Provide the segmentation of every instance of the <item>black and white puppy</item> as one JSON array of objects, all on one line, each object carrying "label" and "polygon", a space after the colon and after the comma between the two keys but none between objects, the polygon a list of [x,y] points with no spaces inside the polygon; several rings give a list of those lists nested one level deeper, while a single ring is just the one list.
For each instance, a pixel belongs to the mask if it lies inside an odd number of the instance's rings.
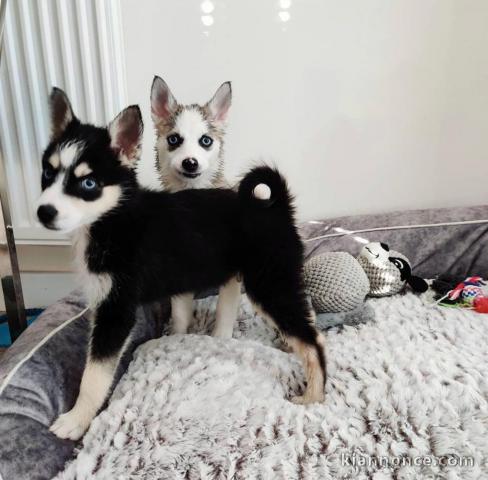
[{"label": "black and white puppy", "polygon": [[[223,83],[209,101],[202,105],[198,104],[184,105],[178,102],[167,84],[162,78],[155,76],[151,88],[151,113],[156,135],[155,151],[156,155],[156,167],[164,191],[175,192],[186,189],[205,188],[220,188],[228,186],[224,176],[224,141],[228,112],[231,105],[232,92],[230,82]],[[241,284],[234,276],[220,288],[215,321],[212,335],[224,338],[231,338],[235,321],[240,301]],[[193,304],[195,292],[186,292],[171,298],[171,327],[173,333],[186,333],[193,320]]]},{"label": "black and white puppy", "polygon": [[313,326],[314,317],[306,298],[302,276],[303,247],[294,224],[293,208],[285,181],[276,170],[265,167],[255,168],[242,179],[237,192],[229,189],[186,190],[175,193],[147,191],[138,185],[134,169],[139,158],[143,124],[138,106],[127,107],[104,129],[81,123],[75,116],[64,92],[54,88],[50,98],[52,127],[51,141],[42,157],[42,192],[37,213],[42,224],[50,229],[75,232],[77,239],[77,253],[92,317],[92,331],[87,360],[76,402],[72,409],[58,418],[50,428],[60,438],[79,439],[104,402],[113,381],[114,373],[134,323],[136,307],[142,303],[156,300],[163,296],[218,287],[237,275],[241,275],[248,295],[266,318],[274,324],[303,362],[307,383],[305,392],[294,402],[305,403],[323,401],[326,372],[323,337]]}]

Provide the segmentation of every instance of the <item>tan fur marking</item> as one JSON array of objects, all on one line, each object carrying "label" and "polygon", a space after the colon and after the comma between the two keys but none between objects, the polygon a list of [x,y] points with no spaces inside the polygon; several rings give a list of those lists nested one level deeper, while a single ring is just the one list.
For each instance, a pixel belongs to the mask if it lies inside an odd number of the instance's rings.
[{"label": "tan fur marking", "polygon": [[[303,364],[307,382],[307,387],[303,395],[292,398],[292,402],[299,404],[306,404],[319,402],[323,402],[325,397],[325,380],[324,373],[321,368],[320,361],[316,347],[306,343],[296,337],[288,336],[284,335],[278,327],[273,318],[266,313],[259,304],[252,302],[256,312],[275,328],[277,329],[286,345],[299,357]],[[317,333],[316,341],[319,346],[325,348],[325,338],[321,333]],[[309,320],[312,325],[315,324],[316,316],[314,311],[310,309],[309,316]]]},{"label": "tan fur marking", "polygon": [[74,175],[77,177],[82,177],[88,175],[93,172],[86,162],[81,162],[74,170]]},{"label": "tan fur marking", "polygon": [[160,135],[165,136],[171,132],[175,127],[177,118],[181,113],[184,109],[184,106],[178,104],[175,108],[171,115],[166,119],[161,119],[158,123],[154,125],[158,136]]},{"label": "tan fur marking", "polygon": [[60,165],[60,157],[58,152],[56,152],[49,158],[49,162],[54,169],[58,169]]},{"label": "tan fur marking", "polygon": [[[307,344],[295,337],[287,337],[287,342],[295,353],[300,357],[304,365],[307,382],[307,386],[303,395],[292,399],[293,403],[306,404],[324,401],[324,395],[325,379],[321,368],[317,350],[314,346]],[[318,339],[318,343],[322,346],[324,342],[323,338]]]}]

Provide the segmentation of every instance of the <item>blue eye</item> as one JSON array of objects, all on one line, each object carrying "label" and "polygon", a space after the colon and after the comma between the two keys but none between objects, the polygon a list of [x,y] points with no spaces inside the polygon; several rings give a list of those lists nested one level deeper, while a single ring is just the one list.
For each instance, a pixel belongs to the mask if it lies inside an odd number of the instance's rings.
[{"label": "blue eye", "polygon": [[182,139],[181,139],[180,135],[176,134],[172,134],[167,137],[167,141],[170,146],[176,146],[180,144]]},{"label": "blue eye", "polygon": [[200,138],[199,142],[201,146],[205,148],[209,148],[213,143],[213,139],[210,137],[206,135],[204,135]]},{"label": "blue eye", "polygon": [[43,170],[43,177],[47,180],[51,180],[55,175],[55,171],[51,168],[48,167]]},{"label": "blue eye", "polygon": [[86,190],[92,190],[96,188],[97,187],[97,183],[94,179],[90,178],[84,178],[81,183],[81,187]]}]

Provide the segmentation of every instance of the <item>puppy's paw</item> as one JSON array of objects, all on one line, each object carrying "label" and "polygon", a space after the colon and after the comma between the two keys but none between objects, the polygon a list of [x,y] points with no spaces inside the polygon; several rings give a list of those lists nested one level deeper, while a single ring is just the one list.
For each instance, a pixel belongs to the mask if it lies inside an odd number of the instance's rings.
[{"label": "puppy's paw", "polygon": [[218,326],[213,329],[211,336],[213,337],[225,339],[231,339],[233,334],[233,328],[231,327],[229,328],[227,327]]},{"label": "puppy's paw", "polygon": [[293,351],[292,347],[288,345],[285,341],[281,341],[279,346],[278,347],[280,350],[286,353],[292,354],[293,352]]},{"label": "puppy's paw", "polygon": [[188,327],[183,327],[176,325],[173,324],[170,331],[172,335],[183,334],[187,334],[188,332]]},{"label": "puppy's paw", "polygon": [[301,395],[302,396],[295,396],[291,397],[290,401],[295,404],[300,405],[302,405],[308,403],[305,399],[305,396]]},{"label": "puppy's paw", "polygon": [[316,403],[323,403],[325,398],[325,396],[324,395],[313,397],[312,397],[308,395],[302,395],[300,396],[295,396],[291,398],[291,402],[296,404],[299,405],[306,405]]},{"label": "puppy's paw", "polygon": [[195,325],[197,322],[196,318],[193,316],[189,318],[172,317],[170,321],[170,330],[171,334],[187,334],[190,326]]},{"label": "puppy's paw", "polygon": [[64,439],[77,440],[81,438],[90,425],[91,419],[87,415],[83,415],[78,411],[73,408],[73,409],[66,413],[59,416],[50,428],[50,431],[60,438]]},{"label": "puppy's paw", "polygon": [[187,334],[189,326],[192,322],[183,322],[171,319],[171,326],[170,331],[172,335],[179,334]]}]

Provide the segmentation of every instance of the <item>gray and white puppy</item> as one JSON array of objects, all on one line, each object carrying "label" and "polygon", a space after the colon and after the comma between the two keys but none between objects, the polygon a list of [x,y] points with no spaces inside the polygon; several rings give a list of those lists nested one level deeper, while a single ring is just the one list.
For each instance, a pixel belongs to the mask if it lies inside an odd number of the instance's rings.
[{"label": "gray and white puppy", "polygon": [[[228,112],[231,104],[232,93],[230,81],[223,83],[209,101],[203,105],[198,104],[184,105],[178,103],[167,84],[162,78],[155,76],[151,90],[151,112],[156,132],[156,166],[163,189],[174,192],[186,189],[217,188],[228,186],[224,176],[224,139]],[[240,299],[240,282],[235,277],[220,288],[215,326],[211,335],[231,339]],[[172,313],[172,333],[186,333],[193,319],[193,306],[194,292],[187,292],[171,299]]]},{"label": "gray and white puppy", "polygon": [[156,165],[164,190],[175,191],[191,188],[216,188],[224,186],[223,160],[225,128],[232,95],[230,82],[223,83],[218,89],[210,101],[203,105],[196,104],[188,105],[182,105],[178,103],[164,80],[156,76],[153,81],[151,92],[151,112],[156,132]]}]

